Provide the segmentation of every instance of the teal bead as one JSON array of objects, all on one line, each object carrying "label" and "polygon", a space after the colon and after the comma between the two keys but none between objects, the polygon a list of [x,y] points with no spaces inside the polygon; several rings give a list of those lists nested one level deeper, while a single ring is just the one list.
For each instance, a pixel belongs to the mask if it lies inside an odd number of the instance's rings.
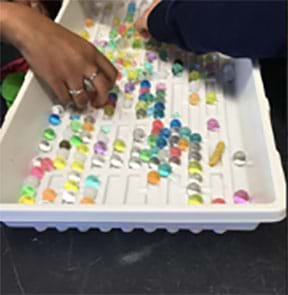
[{"label": "teal bead", "polygon": [[161,162],[163,163],[160,163],[158,167],[158,171],[161,177],[167,177],[172,173],[172,169],[170,164],[165,162]]},{"label": "teal bead", "polygon": [[189,137],[191,134],[191,129],[188,127],[181,127],[179,131],[180,137],[184,137],[189,139]]},{"label": "teal bead", "polygon": [[85,186],[95,188],[93,189],[98,189],[100,185],[100,182],[98,177],[94,175],[90,175],[86,178],[85,182]]},{"label": "teal bead", "polygon": [[192,142],[196,142],[201,143],[202,139],[201,135],[198,133],[194,133],[190,135],[190,141]]},{"label": "teal bead", "polygon": [[158,149],[160,148],[156,146],[152,148],[151,149],[151,156],[154,157],[158,155],[160,149]]}]

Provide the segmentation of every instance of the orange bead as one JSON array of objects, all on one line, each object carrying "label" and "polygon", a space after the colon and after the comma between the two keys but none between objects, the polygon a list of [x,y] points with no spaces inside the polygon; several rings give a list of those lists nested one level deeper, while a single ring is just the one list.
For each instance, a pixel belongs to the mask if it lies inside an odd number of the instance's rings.
[{"label": "orange bead", "polygon": [[50,188],[48,188],[44,190],[42,194],[42,199],[47,201],[54,202],[57,196],[56,192],[52,189]]},{"label": "orange bead", "polygon": [[155,185],[159,184],[160,182],[160,174],[156,171],[150,171],[147,176],[147,179],[148,183]]},{"label": "orange bead", "polygon": [[83,197],[80,202],[82,204],[95,204],[95,200],[93,198],[89,197]]},{"label": "orange bead", "polygon": [[198,105],[200,101],[199,95],[196,93],[192,93],[189,97],[189,103],[192,105]]},{"label": "orange bead", "polygon": [[189,146],[189,140],[186,138],[180,138],[178,142],[178,146],[181,151],[182,151],[186,150]]},{"label": "orange bead", "polygon": [[95,129],[94,128],[93,124],[89,122],[85,122],[82,126],[82,129],[86,131],[91,132]]},{"label": "orange bead", "polygon": [[94,21],[92,19],[88,18],[86,19],[85,20],[85,26],[88,27],[92,27],[94,25]]}]

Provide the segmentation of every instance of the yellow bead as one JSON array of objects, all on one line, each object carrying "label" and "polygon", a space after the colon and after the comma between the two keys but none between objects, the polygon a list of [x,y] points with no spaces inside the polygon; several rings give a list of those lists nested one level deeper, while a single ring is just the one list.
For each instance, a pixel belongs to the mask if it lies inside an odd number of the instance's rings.
[{"label": "yellow bead", "polygon": [[64,187],[65,189],[71,191],[76,192],[80,189],[79,188],[76,182],[74,181],[69,180],[64,183]]},{"label": "yellow bead", "polygon": [[83,30],[79,33],[80,37],[81,37],[86,40],[89,40],[90,38],[90,34],[85,30]]},{"label": "yellow bead", "polygon": [[190,196],[189,195],[188,204],[191,205],[199,205],[204,203],[202,196],[198,194],[194,194]]},{"label": "yellow bead", "polygon": [[77,148],[78,152],[80,152],[82,154],[87,155],[89,153],[89,149],[87,145],[83,144],[79,145]]},{"label": "yellow bead", "polygon": [[195,161],[190,161],[188,165],[188,171],[190,175],[194,175],[192,174],[197,173],[201,174],[202,172],[202,167],[200,163]]},{"label": "yellow bead", "polygon": [[124,96],[124,98],[129,100],[133,100],[133,94],[131,93],[125,93]]},{"label": "yellow bead", "polygon": [[83,162],[79,161],[80,160],[76,160],[71,163],[71,167],[74,171],[81,172],[79,173],[83,172],[84,168],[84,166]]},{"label": "yellow bead", "polygon": [[219,163],[221,161],[223,153],[224,153],[225,149],[225,143],[223,141],[219,141],[215,148],[215,149],[209,159],[209,164],[212,168],[213,167]]},{"label": "yellow bead", "polygon": [[[123,61],[123,66],[126,68],[131,67],[132,64],[131,61],[130,61],[126,59]],[[133,81],[134,74],[132,73],[131,75],[131,72],[129,77],[129,71],[128,73],[128,80],[130,76],[131,81],[132,79]]]},{"label": "yellow bead", "polygon": [[114,57],[114,56],[113,52],[106,52],[106,54],[105,54],[107,59],[110,61],[112,61]]},{"label": "yellow bead", "polygon": [[137,72],[134,70],[129,70],[127,74],[128,81],[129,80],[136,80],[137,78]]},{"label": "yellow bead", "polygon": [[64,169],[66,165],[66,161],[65,159],[61,157],[57,157],[54,161],[53,164],[56,169]]},{"label": "yellow bead", "polygon": [[121,23],[121,19],[118,17],[114,17],[113,19],[113,23],[116,27],[117,26]]},{"label": "yellow bead", "polygon": [[25,195],[24,195],[20,197],[18,201],[18,203],[23,204],[31,205],[35,204],[35,200],[34,197],[29,196]]},{"label": "yellow bead", "polygon": [[121,139],[116,139],[114,142],[114,150],[121,153],[125,152],[126,146],[125,142]]}]

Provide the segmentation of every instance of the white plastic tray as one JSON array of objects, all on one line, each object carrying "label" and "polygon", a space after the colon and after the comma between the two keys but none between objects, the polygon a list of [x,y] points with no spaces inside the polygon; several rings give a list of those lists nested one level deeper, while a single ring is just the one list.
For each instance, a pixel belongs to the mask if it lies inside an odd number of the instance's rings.
[{"label": "white plastic tray", "polygon": [[[197,107],[188,105],[188,93],[187,72],[180,78],[171,76],[166,80],[167,88],[166,118],[162,120],[168,124],[173,113],[179,112],[184,125],[188,125],[195,132],[199,132],[204,139],[202,147],[205,192],[203,205],[195,206],[188,206],[185,190],[187,183],[187,157],[183,159],[183,167],[175,170],[172,177],[162,180],[159,186],[147,186],[146,176],[148,169],[132,170],[126,167],[132,145],[132,133],[135,127],[142,126],[149,132],[153,119],[135,120],[135,102],[130,112],[121,108],[122,98],[119,99],[116,112],[113,118],[113,129],[109,136],[111,145],[116,136],[124,138],[128,147],[124,157],[125,164],[123,169],[110,169],[108,165],[95,172],[101,178],[101,186],[97,195],[97,205],[66,205],[60,204],[48,205],[23,205],[17,204],[20,188],[31,160],[35,155],[35,151],[43,130],[47,125],[47,119],[53,104],[51,99],[52,94],[29,72],[14,104],[7,115],[1,134],[1,156],[0,219],[9,226],[22,227],[34,227],[40,231],[50,227],[55,227],[60,230],[75,227],[82,231],[95,227],[107,232],[112,228],[121,228],[126,232],[139,227],[149,232],[162,227],[171,232],[186,228],[194,232],[209,229],[219,233],[228,230],[251,230],[256,228],[259,223],[279,221],[285,217],[286,199],[286,186],[279,155],[276,150],[269,115],[269,106],[264,91],[259,71],[249,59],[238,59],[233,61],[235,69],[235,80],[233,85],[217,88],[218,102],[216,106],[206,106],[204,98]],[[86,1],[64,1],[56,21],[78,34],[83,28],[85,18],[95,16],[93,11]],[[95,19],[98,24],[89,32],[96,37],[104,37],[109,33],[113,15],[125,16],[127,1],[112,1],[112,13],[102,14],[103,4],[99,0],[98,13]],[[213,146],[220,138],[226,142],[226,148],[222,164],[216,168],[210,168],[207,164],[207,160]],[[246,189],[252,197],[251,204],[235,205],[232,200],[233,192],[239,189]],[[241,149],[246,152],[249,164],[241,168],[234,166],[231,160],[233,153]],[[221,126],[220,132],[215,135],[206,132],[206,120],[213,116],[217,117]],[[213,205],[208,201],[216,195],[225,197],[226,205]],[[171,71],[171,63],[156,62],[158,69]],[[188,61],[190,55],[179,50],[172,53]],[[103,111],[97,114],[97,126],[107,122],[103,116]],[[203,80],[199,92],[202,99],[206,94]],[[162,79],[156,79],[153,86]],[[90,173],[87,167],[85,174]],[[96,140],[98,130],[94,134]]]}]

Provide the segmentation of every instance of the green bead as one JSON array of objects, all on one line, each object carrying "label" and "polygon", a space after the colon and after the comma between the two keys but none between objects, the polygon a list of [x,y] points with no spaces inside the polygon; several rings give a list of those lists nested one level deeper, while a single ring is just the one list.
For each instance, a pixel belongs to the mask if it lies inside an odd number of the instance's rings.
[{"label": "green bead", "polygon": [[167,61],[168,59],[168,54],[166,50],[160,50],[159,55],[160,59],[163,61]]},{"label": "green bead", "polygon": [[143,101],[138,101],[136,104],[136,110],[142,109],[146,110],[148,107],[148,106],[147,102]]},{"label": "green bead", "polygon": [[155,147],[156,145],[157,140],[158,136],[152,134],[147,137],[147,142],[150,147]]},{"label": "green bead", "polygon": [[216,100],[217,102],[217,97],[215,91],[210,91],[206,93],[206,103],[209,104],[215,104]]},{"label": "green bead", "polygon": [[109,37],[112,39],[116,38],[118,34],[118,32],[116,28],[112,28],[109,34]]},{"label": "green bead", "polygon": [[56,134],[54,130],[52,128],[48,128],[44,130],[43,134],[43,138],[49,141],[51,141],[55,139],[56,138]]},{"label": "green bead", "polygon": [[22,185],[21,191],[21,195],[29,196],[31,197],[35,197],[36,193],[36,192],[35,188],[29,185],[24,185],[23,187]]},{"label": "green bead", "polygon": [[82,128],[82,124],[80,120],[72,120],[70,126],[72,130],[72,131],[77,132],[81,132]]},{"label": "green bead", "polygon": [[152,63],[146,62],[144,64],[144,69],[150,74],[154,73],[153,72],[153,65],[151,64]]},{"label": "green bead", "polygon": [[183,74],[184,68],[182,64],[176,62],[176,64],[175,62],[172,66],[172,72],[174,76],[181,76]]},{"label": "green bead", "polygon": [[138,39],[134,39],[132,45],[133,49],[141,49],[142,47],[142,43],[141,39],[137,38]]},{"label": "green bead", "polygon": [[195,70],[194,70],[190,72],[189,75],[189,82],[199,80],[200,78],[200,72]]},{"label": "green bead", "polygon": [[78,146],[81,144],[82,144],[82,139],[77,135],[73,135],[70,139],[70,144],[77,147]]},{"label": "green bead", "polygon": [[140,159],[144,162],[149,162],[149,161],[151,157],[151,151],[147,149],[142,149],[140,152],[140,156],[139,154]]}]

